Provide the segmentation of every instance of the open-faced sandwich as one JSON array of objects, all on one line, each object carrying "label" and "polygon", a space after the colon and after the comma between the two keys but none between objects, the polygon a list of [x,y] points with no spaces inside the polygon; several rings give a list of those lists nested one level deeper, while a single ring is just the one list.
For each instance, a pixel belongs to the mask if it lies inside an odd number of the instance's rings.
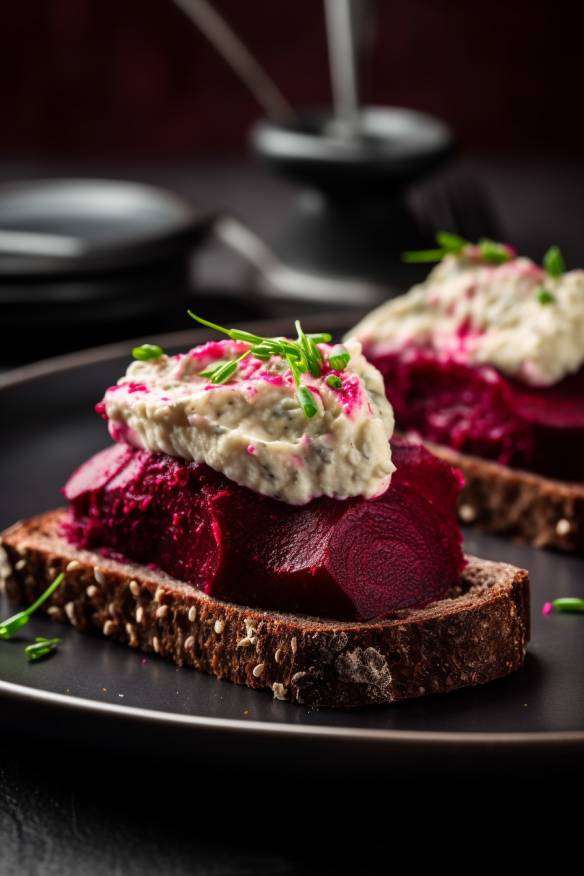
[{"label": "open-faced sandwich", "polygon": [[373,311],[349,333],[361,341],[365,356],[380,370],[401,431],[421,437],[439,455],[463,471],[465,480],[459,505],[461,519],[488,531],[508,534],[534,545],[584,551],[584,288],[584,271],[565,272],[560,251],[552,246],[540,266],[527,258],[517,257],[511,247],[485,240],[475,246],[450,234],[440,234],[438,250],[406,254],[411,261],[440,261],[424,282]]},{"label": "open-faced sandwich", "polygon": [[96,629],[108,637],[249,687],[270,689],[276,698],[312,705],[347,706],[393,701],[490,681],[521,666],[529,633],[527,572],[505,565],[463,556],[456,507],[461,482],[459,474],[420,445],[393,437],[394,420],[380,374],[363,356],[358,341],[334,346],[329,335],[305,335],[298,323],[295,340],[263,338],[243,331],[220,329],[228,337],[171,357],[148,344],[133,351],[137,359],[97,407],[115,443],[80,466],[63,489],[70,506],[17,524],[2,535],[10,564],[8,596],[25,604],[37,598],[60,572],[65,576],[43,606],[52,618],[68,621],[81,630]]}]

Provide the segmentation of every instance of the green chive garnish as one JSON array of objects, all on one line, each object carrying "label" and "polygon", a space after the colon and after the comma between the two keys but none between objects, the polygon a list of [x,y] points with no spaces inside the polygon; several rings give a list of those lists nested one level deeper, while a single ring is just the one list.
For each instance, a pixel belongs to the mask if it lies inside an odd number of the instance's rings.
[{"label": "green chive garnish", "polygon": [[455,254],[461,253],[470,244],[464,238],[450,232],[441,231],[436,234],[436,241],[443,250],[448,253]]},{"label": "green chive garnish", "polygon": [[205,377],[215,384],[222,384],[228,382],[237,370],[239,363],[251,353],[251,351],[247,351],[236,359],[213,367],[208,368],[200,372],[200,376]]},{"label": "green chive garnish", "polygon": [[486,238],[479,240],[478,247],[482,260],[491,264],[499,265],[507,262],[513,259],[513,254],[508,247],[503,244],[496,242]]},{"label": "green chive garnish", "polygon": [[435,249],[409,251],[403,252],[401,256],[402,260],[407,263],[433,263],[440,262],[446,254],[446,252],[443,248]]},{"label": "green chive garnish", "polygon": [[[436,234],[436,241],[440,248],[416,251],[409,251],[402,254],[402,260],[409,263],[424,263],[439,262],[447,255],[463,255],[473,244],[458,235],[445,231],[441,231]],[[481,259],[485,262],[492,264],[502,264],[515,258],[511,249],[507,246],[483,237],[477,244]]]},{"label": "green chive garnish", "polygon": [[544,614],[550,614],[551,612],[574,613],[584,613],[584,599],[573,597],[566,597],[564,598],[557,598],[545,604],[543,610]]},{"label": "green chive garnish", "polygon": [[133,348],[132,353],[134,359],[142,361],[147,361],[161,358],[164,354],[164,350],[158,345],[144,344]]},{"label": "green chive garnish", "polygon": [[20,629],[28,623],[32,614],[52,595],[62,582],[65,577],[65,573],[61,572],[54,580],[39,598],[28,608],[0,623],[0,639],[9,639]]},{"label": "green chive garnish", "polygon": [[[332,339],[330,333],[306,334],[303,329],[299,320],[294,323],[298,337],[294,340],[283,338],[265,338],[243,330],[225,328],[200,317],[189,310],[188,315],[201,325],[211,328],[236,341],[242,341],[250,344],[250,349],[236,359],[207,368],[199,374],[213,383],[220,384],[228,382],[236,373],[240,363],[246,356],[251,355],[263,360],[268,360],[273,357],[278,357],[286,361],[291,372],[297,389],[296,393],[297,399],[305,415],[312,418],[318,411],[318,405],[312,392],[302,382],[302,374],[309,373],[316,378],[321,376],[323,364],[323,355],[317,345],[321,343],[329,343]],[[342,370],[351,357],[343,347],[339,347],[340,353],[339,364],[333,365],[329,358],[332,367]]]},{"label": "green chive garnish", "polygon": [[343,384],[341,378],[336,375],[330,375],[325,378],[326,384],[330,387],[336,389],[341,389]]},{"label": "green chive garnish", "polygon": [[543,262],[543,266],[546,272],[551,278],[560,278],[565,272],[565,265],[563,257],[559,247],[555,246],[551,246],[544,255]]},{"label": "green chive garnish", "polygon": [[536,295],[538,302],[543,305],[547,305],[555,302],[556,300],[554,295],[550,291],[543,287],[537,290]]},{"label": "green chive garnish", "polygon": [[297,389],[297,397],[300,403],[306,417],[311,418],[319,411],[313,394],[306,386],[300,385]]},{"label": "green chive garnish", "polygon": [[35,662],[45,658],[53,654],[61,640],[60,638],[54,638],[36,637],[35,642],[26,646],[24,651],[30,661]]},{"label": "green chive garnish", "polygon": [[330,367],[336,370],[344,370],[350,359],[350,355],[346,349],[341,345],[336,345],[332,350],[328,358]]}]

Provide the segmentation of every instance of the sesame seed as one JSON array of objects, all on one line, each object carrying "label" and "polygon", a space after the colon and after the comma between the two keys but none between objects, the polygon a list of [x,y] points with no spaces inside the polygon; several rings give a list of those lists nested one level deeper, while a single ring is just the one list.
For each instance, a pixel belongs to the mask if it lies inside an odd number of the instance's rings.
[{"label": "sesame seed", "polygon": [[272,685],[272,691],[275,699],[281,700],[285,700],[287,691],[286,687],[281,683],[277,682]]},{"label": "sesame seed", "polygon": [[570,521],[565,518],[561,518],[556,525],[556,532],[558,536],[565,536],[571,531],[572,527]]},{"label": "sesame seed", "polygon": [[67,572],[72,572],[76,570],[81,568],[81,563],[77,560],[72,560],[67,564],[66,569]]},{"label": "sesame seed", "polygon": [[214,630],[217,635],[220,635],[224,630],[225,625],[223,620],[218,618],[215,622],[214,626]]},{"label": "sesame seed", "polygon": [[25,556],[27,551],[27,548],[22,546],[17,546],[16,548],[16,552],[21,556]]},{"label": "sesame seed", "polygon": [[155,593],[154,597],[154,601],[156,602],[160,602],[162,597],[163,597],[165,592],[163,588],[162,587],[158,587]]},{"label": "sesame seed", "polygon": [[197,610],[196,606],[192,606],[189,608],[188,615],[188,619],[191,623],[195,621],[196,619],[197,614]]},{"label": "sesame seed", "polygon": [[131,623],[127,623],[125,627],[127,635],[131,637],[134,635],[134,628],[132,624]]},{"label": "sesame seed", "polygon": [[98,592],[98,588],[95,585],[91,584],[86,589],[86,594],[89,598],[93,598]]},{"label": "sesame seed", "polygon": [[75,607],[74,603],[75,602],[71,601],[66,603],[64,609],[65,607],[65,612],[70,622],[74,625],[76,624]]},{"label": "sesame seed", "polygon": [[114,616],[116,613],[116,607],[114,603],[115,602],[110,602],[107,607],[107,610],[110,615]]},{"label": "sesame seed", "polygon": [[298,683],[306,674],[306,672],[297,672],[292,677],[291,682],[294,684],[298,684]]},{"label": "sesame seed", "polygon": [[159,653],[160,649],[160,645],[159,640],[156,636],[152,638],[152,642],[153,648],[156,653]]},{"label": "sesame seed", "polygon": [[101,570],[99,568],[95,567],[93,572],[95,580],[99,585],[103,586],[106,582],[106,578],[105,573]]},{"label": "sesame seed", "polygon": [[459,515],[460,519],[464,522],[469,523],[475,520],[477,515],[476,510],[473,505],[467,504],[462,504],[459,508]]},{"label": "sesame seed", "polygon": [[195,640],[193,636],[188,636],[184,643],[184,649],[188,651],[188,650],[192,650],[194,648]]},{"label": "sesame seed", "polygon": [[144,610],[142,606],[138,606],[136,610],[136,620],[138,624],[142,623],[144,616]]},{"label": "sesame seed", "polygon": [[138,597],[140,593],[140,587],[137,581],[133,580],[132,579],[129,583],[129,587],[130,591],[133,596]]},{"label": "sesame seed", "polygon": [[290,645],[291,645],[291,650],[293,655],[295,655],[297,651],[297,639],[296,637],[292,637]]},{"label": "sesame seed", "polygon": [[236,647],[239,648],[250,646],[252,642],[251,638],[246,636],[238,641]]},{"label": "sesame seed", "polygon": [[115,624],[112,620],[108,620],[104,623],[103,630],[103,634],[107,636],[109,636],[114,630],[116,625]]},{"label": "sesame seed", "polygon": [[21,559],[17,561],[15,565],[15,569],[20,571],[21,570],[25,568],[26,564],[26,560],[25,559]]},{"label": "sesame seed", "polygon": [[246,629],[246,636],[247,636],[251,638],[253,634],[257,632],[254,626],[253,625],[252,621],[246,618],[245,620],[244,618],[244,622]]},{"label": "sesame seed", "polygon": [[278,648],[275,653],[275,661],[276,663],[280,663],[282,659],[283,653],[282,649]]},{"label": "sesame seed", "polygon": [[60,607],[56,606],[50,606],[47,610],[47,614],[51,617],[56,618],[60,618],[61,616],[61,611]]},{"label": "sesame seed", "polygon": [[264,672],[265,668],[265,663],[260,663],[255,666],[252,671],[253,676],[257,678],[261,676]]},{"label": "sesame seed", "polygon": [[169,610],[167,605],[162,605],[157,608],[155,615],[156,619],[161,619],[167,616],[168,614],[168,610]]}]

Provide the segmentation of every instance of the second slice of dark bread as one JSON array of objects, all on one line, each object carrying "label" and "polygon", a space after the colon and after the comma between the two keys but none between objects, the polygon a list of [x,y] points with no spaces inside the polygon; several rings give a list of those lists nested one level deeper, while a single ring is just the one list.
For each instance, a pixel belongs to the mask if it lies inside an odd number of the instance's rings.
[{"label": "second slice of dark bread", "polygon": [[463,523],[470,524],[485,532],[504,535],[536,547],[552,548],[584,554],[584,484],[558,481],[525,471],[511,468],[479,457],[463,454],[446,447],[425,442],[427,447],[435,454],[462,471],[465,481],[459,500],[459,517]]}]

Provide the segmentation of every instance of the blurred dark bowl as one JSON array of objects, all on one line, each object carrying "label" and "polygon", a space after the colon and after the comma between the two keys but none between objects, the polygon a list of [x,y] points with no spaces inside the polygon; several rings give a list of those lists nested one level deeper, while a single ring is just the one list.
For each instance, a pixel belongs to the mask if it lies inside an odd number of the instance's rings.
[{"label": "blurred dark bowl", "polygon": [[324,191],[331,197],[384,197],[426,174],[443,163],[453,150],[454,140],[452,133],[445,123],[429,115],[411,110],[392,107],[364,107],[359,114],[358,132],[353,136],[344,136],[330,110],[318,110],[301,112],[282,124],[262,120],[252,129],[251,146],[256,156],[273,169],[290,178]]},{"label": "blurred dark bowl", "polygon": [[[72,349],[141,332],[167,329],[166,313],[180,310],[187,301],[190,254],[205,240],[211,229],[214,217],[199,214],[189,202],[169,192],[134,182],[87,179],[58,179],[14,183],[0,187],[0,230],[56,235],[79,242],[81,251],[74,256],[0,253],[0,322],[4,330],[2,359],[7,361],[44,356],[56,350]],[[23,344],[34,343],[36,356],[22,355]]]}]

